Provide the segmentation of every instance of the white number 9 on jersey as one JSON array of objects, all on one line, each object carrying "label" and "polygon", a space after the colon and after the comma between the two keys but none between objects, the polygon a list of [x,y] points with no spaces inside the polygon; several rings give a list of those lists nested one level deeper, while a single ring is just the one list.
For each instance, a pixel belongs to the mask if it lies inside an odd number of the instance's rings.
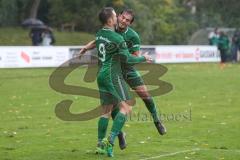
[{"label": "white number 9 on jersey", "polygon": [[105,45],[102,43],[100,43],[99,46],[98,51],[99,49],[99,61],[100,59],[102,63],[103,61],[104,63],[106,54]]}]

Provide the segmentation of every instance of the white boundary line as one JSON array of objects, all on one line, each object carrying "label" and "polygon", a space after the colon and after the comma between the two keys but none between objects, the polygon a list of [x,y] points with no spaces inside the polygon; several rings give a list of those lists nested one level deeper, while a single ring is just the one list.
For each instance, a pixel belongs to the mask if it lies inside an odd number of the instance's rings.
[{"label": "white boundary line", "polygon": [[[203,151],[212,150],[210,149],[206,149],[194,148],[196,149],[186,150],[181,151],[165,154],[162,155],[151,157],[146,158],[142,159],[139,160],[147,160],[154,159],[158,158],[165,157],[173,156],[178,154],[185,153],[189,152],[202,150]],[[222,150],[221,148],[221,151],[224,151],[229,152],[229,151],[233,152],[240,153],[240,150],[232,150],[226,149],[228,150]]]},{"label": "white boundary line", "polygon": [[194,148],[196,149],[186,150],[180,151],[166,154],[161,155],[147,158],[141,159],[139,160],[147,160],[154,159],[158,158],[165,157],[173,156],[178,154],[190,152],[194,151],[198,151],[201,149],[198,148]]}]

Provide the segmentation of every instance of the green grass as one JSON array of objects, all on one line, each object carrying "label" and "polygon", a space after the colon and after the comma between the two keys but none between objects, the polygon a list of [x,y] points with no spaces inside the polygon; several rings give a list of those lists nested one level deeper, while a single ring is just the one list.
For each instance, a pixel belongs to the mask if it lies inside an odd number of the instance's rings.
[{"label": "green grass", "polygon": [[[154,97],[154,99],[163,113],[167,115],[186,115],[179,120],[165,119],[165,124],[169,133],[165,136],[159,136],[154,127],[153,123],[146,119],[143,113],[148,113],[142,102],[138,99],[136,105],[133,110],[134,113],[142,113],[139,119],[136,117],[129,121],[123,130],[127,132],[128,148],[122,152],[119,148],[116,140],[114,159],[119,160],[135,160],[151,157],[157,157],[154,159],[171,160],[232,160],[239,159],[240,155],[240,118],[239,114],[240,110],[239,106],[240,102],[239,96],[240,86],[240,64],[227,64],[226,68],[220,69],[218,64],[178,64],[166,65],[168,72],[160,78],[174,85],[174,89],[171,93],[158,97]],[[56,104],[64,99],[71,99],[74,101],[71,111],[77,113],[88,110],[98,105],[98,100],[96,99],[74,95],[65,95],[54,91],[49,87],[48,80],[49,76],[54,69],[0,69],[0,115],[1,119],[0,124],[0,160],[41,160],[45,159],[58,160],[83,160],[110,159],[105,156],[95,155],[94,152],[97,138],[97,119],[83,122],[66,122],[59,119],[55,116],[54,109]],[[86,86],[95,88],[97,84],[87,84],[82,80],[85,72],[85,68],[79,68],[70,74],[66,81],[67,84]],[[191,108],[191,120],[189,119],[190,113],[188,112]]]},{"label": "green grass", "polygon": [[[29,29],[25,29],[18,27],[14,28],[0,28],[0,46],[15,46],[13,45],[19,46],[24,45],[22,46],[31,45],[31,40],[28,35],[29,33]],[[94,34],[90,34],[81,32],[61,32],[56,29],[55,28],[53,32],[56,40],[56,44],[53,45],[81,45],[85,44],[90,41],[94,39]]]}]

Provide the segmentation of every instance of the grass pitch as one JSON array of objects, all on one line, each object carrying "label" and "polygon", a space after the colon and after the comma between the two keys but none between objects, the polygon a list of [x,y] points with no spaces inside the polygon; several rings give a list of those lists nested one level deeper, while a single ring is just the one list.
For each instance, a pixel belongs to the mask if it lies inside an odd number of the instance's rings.
[{"label": "grass pitch", "polygon": [[[140,99],[137,99],[137,103],[133,110],[133,115],[124,128],[127,133],[128,148],[122,152],[118,147],[118,142],[116,141],[114,149],[116,156],[112,159],[121,160],[157,159],[168,160],[178,160],[182,159],[203,160],[232,160],[239,159],[240,155],[240,115],[239,117],[240,109],[240,64],[227,64],[224,69],[220,69],[219,64],[213,64],[204,63],[200,64],[178,64],[164,65],[168,68],[168,72],[160,78],[172,84],[174,88],[171,92],[165,95],[154,98],[163,116],[164,121],[168,131],[167,136],[159,136],[150,118],[148,113]],[[76,95],[66,95],[53,91],[49,86],[48,78],[54,69],[0,69],[0,160],[41,160],[45,159],[58,160],[83,160],[110,159],[105,156],[94,154],[97,137],[97,119],[83,122],[69,122],[63,121],[57,118],[54,111],[56,104],[62,100],[66,99],[70,99],[74,101],[71,111],[75,113],[86,111],[96,106],[100,103],[97,99],[84,97]],[[86,86],[92,88],[96,88],[96,83],[88,84],[82,80],[85,72],[85,68],[78,68],[66,79],[66,83],[78,86]]]}]

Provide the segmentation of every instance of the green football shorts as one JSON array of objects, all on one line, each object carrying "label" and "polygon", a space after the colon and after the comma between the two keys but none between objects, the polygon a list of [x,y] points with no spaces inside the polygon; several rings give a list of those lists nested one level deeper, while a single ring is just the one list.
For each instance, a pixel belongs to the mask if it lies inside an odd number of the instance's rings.
[{"label": "green football shorts", "polygon": [[136,88],[138,86],[144,85],[144,82],[140,74],[134,67],[135,66],[128,65],[123,67],[122,66],[123,76],[125,80],[132,89]]},{"label": "green football shorts", "polygon": [[97,79],[98,86],[99,90],[100,96],[101,105],[107,105],[111,104],[115,105],[123,101],[130,100],[131,98],[129,91],[129,89],[122,75],[113,75],[109,76],[103,75],[99,75]]}]

